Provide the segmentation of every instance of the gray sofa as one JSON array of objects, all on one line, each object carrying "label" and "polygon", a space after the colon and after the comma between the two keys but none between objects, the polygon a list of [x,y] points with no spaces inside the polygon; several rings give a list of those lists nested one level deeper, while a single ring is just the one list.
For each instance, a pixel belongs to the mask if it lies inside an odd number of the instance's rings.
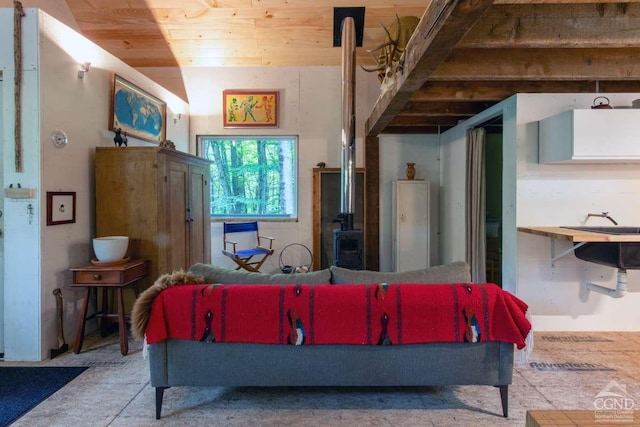
[{"label": "gray sofa", "polygon": [[[173,386],[431,386],[458,385],[485,385],[499,387],[504,418],[508,416],[508,386],[512,380],[514,344],[495,342],[473,343],[439,343],[396,346],[340,345],[314,345],[300,346],[257,344],[223,343],[212,344],[196,341],[170,339],[149,345],[148,352],[152,387],[156,387],[156,418],[160,419],[164,390]],[[463,283],[470,282],[469,266],[462,261],[447,265],[403,273],[388,273],[348,270],[336,267],[321,271],[297,274],[267,274],[243,272],[202,264],[193,265],[189,272],[204,277],[204,283],[254,284],[263,283],[285,284],[350,283]]]}]

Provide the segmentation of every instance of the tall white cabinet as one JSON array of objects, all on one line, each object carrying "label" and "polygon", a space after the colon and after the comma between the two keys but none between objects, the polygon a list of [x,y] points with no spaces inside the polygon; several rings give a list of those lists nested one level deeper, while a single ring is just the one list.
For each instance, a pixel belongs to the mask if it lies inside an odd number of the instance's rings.
[{"label": "tall white cabinet", "polygon": [[430,238],[429,215],[429,182],[422,180],[396,180],[393,187],[393,265],[396,272],[425,268],[430,266],[430,250],[429,246]]}]

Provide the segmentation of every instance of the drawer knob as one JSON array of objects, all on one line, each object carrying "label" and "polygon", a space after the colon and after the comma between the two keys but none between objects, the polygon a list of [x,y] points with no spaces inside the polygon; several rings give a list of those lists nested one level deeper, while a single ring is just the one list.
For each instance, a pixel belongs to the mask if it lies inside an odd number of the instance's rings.
[{"label": "drawer knob", "polygon": [[93,280],[101,280],[102,278],[103,277],[99,274],[94,274],[93,278],[95,279]]}]

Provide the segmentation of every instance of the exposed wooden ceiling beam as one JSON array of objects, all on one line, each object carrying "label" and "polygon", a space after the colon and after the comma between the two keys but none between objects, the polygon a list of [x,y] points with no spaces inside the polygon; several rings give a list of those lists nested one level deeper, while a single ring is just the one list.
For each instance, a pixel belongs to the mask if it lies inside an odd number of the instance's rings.
[{"label": "exposed wooden ceiling beam", "polygon": [[406,126],[411,127],[422,126],[420,127],[431,126],[435,127],[444,125],[455,126],[461,118],[467,118],[472,116],[445,116],[447,117],[439,116],[438,117],[423,115],[420,116],[399,114],[391,121],[388,127]]},{"label": "exposed wooden ceiling beam", "polygon": [[640,3],[590,4],[555,4],[500,5],[493,6],[459,43],[457,48],[523,48],[542,47],[546,48],[559,47],[625,47],[636,44],[640,38]]},{"label": "exposed wooden ceiling beam", "polygon": [[438,134],[448,129],[453,126],[405,126],[407,125],[395,126],[389,125],[380,133],[389,134]]},{"label": "exposed wooden ceiling beam", "polygon": [[466,115],[471,116],[495,104],[495,102],[479,101],[469,101],[463,102],[459,101],[455,102],[447,101],[414,101],[412,100],[404,107],[401,114],[406,115],[425,115],[427,114],[431,116],[453,116]]},{"label": "exposed wooden ceiling beam", "polygon": [[[365,124],[365,135],[374,135],[382,131],[409,100],[413,92],[421,86],[447,57],[449,53],[483,14],[492,4],[494,0],[455,0],[448,2],[444,0],[433,0],[429,5],[408,44],[404,56],[404,73],[396,73],[396,79],[391,88],[382,94]],[[448,21],[455,24],[446,25]]]},{"label": "exposed wooden ceiling beam", "polygon": [[628,3],[628,0],[566,0],[495,0],[493,3],[497,5],[502,4],[607,4],[624,3]]},{"label": "exposed wooden ceiling beam", "polygon": [[411,101],[467,101],[471,100],[500,101],[516,93],[562,93],[601,92],[605,93],[640,92],[640,80],[622,81],[567,81],[563,80],[553,81],[456,81],[432,80],[427,82],[412,96]]},{"label": "exposed wooden ceiling beam", "polygon": [[593,48],[551,49],[454,49],[448,59],[431,75],[432,79],[451,80],[451,75],[460,80],[625,80],[636,80],[640,74],[640,47],[602,49]]}]

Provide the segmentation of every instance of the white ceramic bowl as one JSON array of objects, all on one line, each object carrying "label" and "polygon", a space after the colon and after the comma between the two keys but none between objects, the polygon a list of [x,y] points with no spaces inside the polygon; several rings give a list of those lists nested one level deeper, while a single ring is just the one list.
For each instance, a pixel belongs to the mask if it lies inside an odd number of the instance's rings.
[{"label": "white ceramic bowl", "polygon": [[97,259],[101,262],[107,262],[120,260],[124,258],[128,247],[129,240],[129,236],[106,236],[93,239],[93,248]]}]

